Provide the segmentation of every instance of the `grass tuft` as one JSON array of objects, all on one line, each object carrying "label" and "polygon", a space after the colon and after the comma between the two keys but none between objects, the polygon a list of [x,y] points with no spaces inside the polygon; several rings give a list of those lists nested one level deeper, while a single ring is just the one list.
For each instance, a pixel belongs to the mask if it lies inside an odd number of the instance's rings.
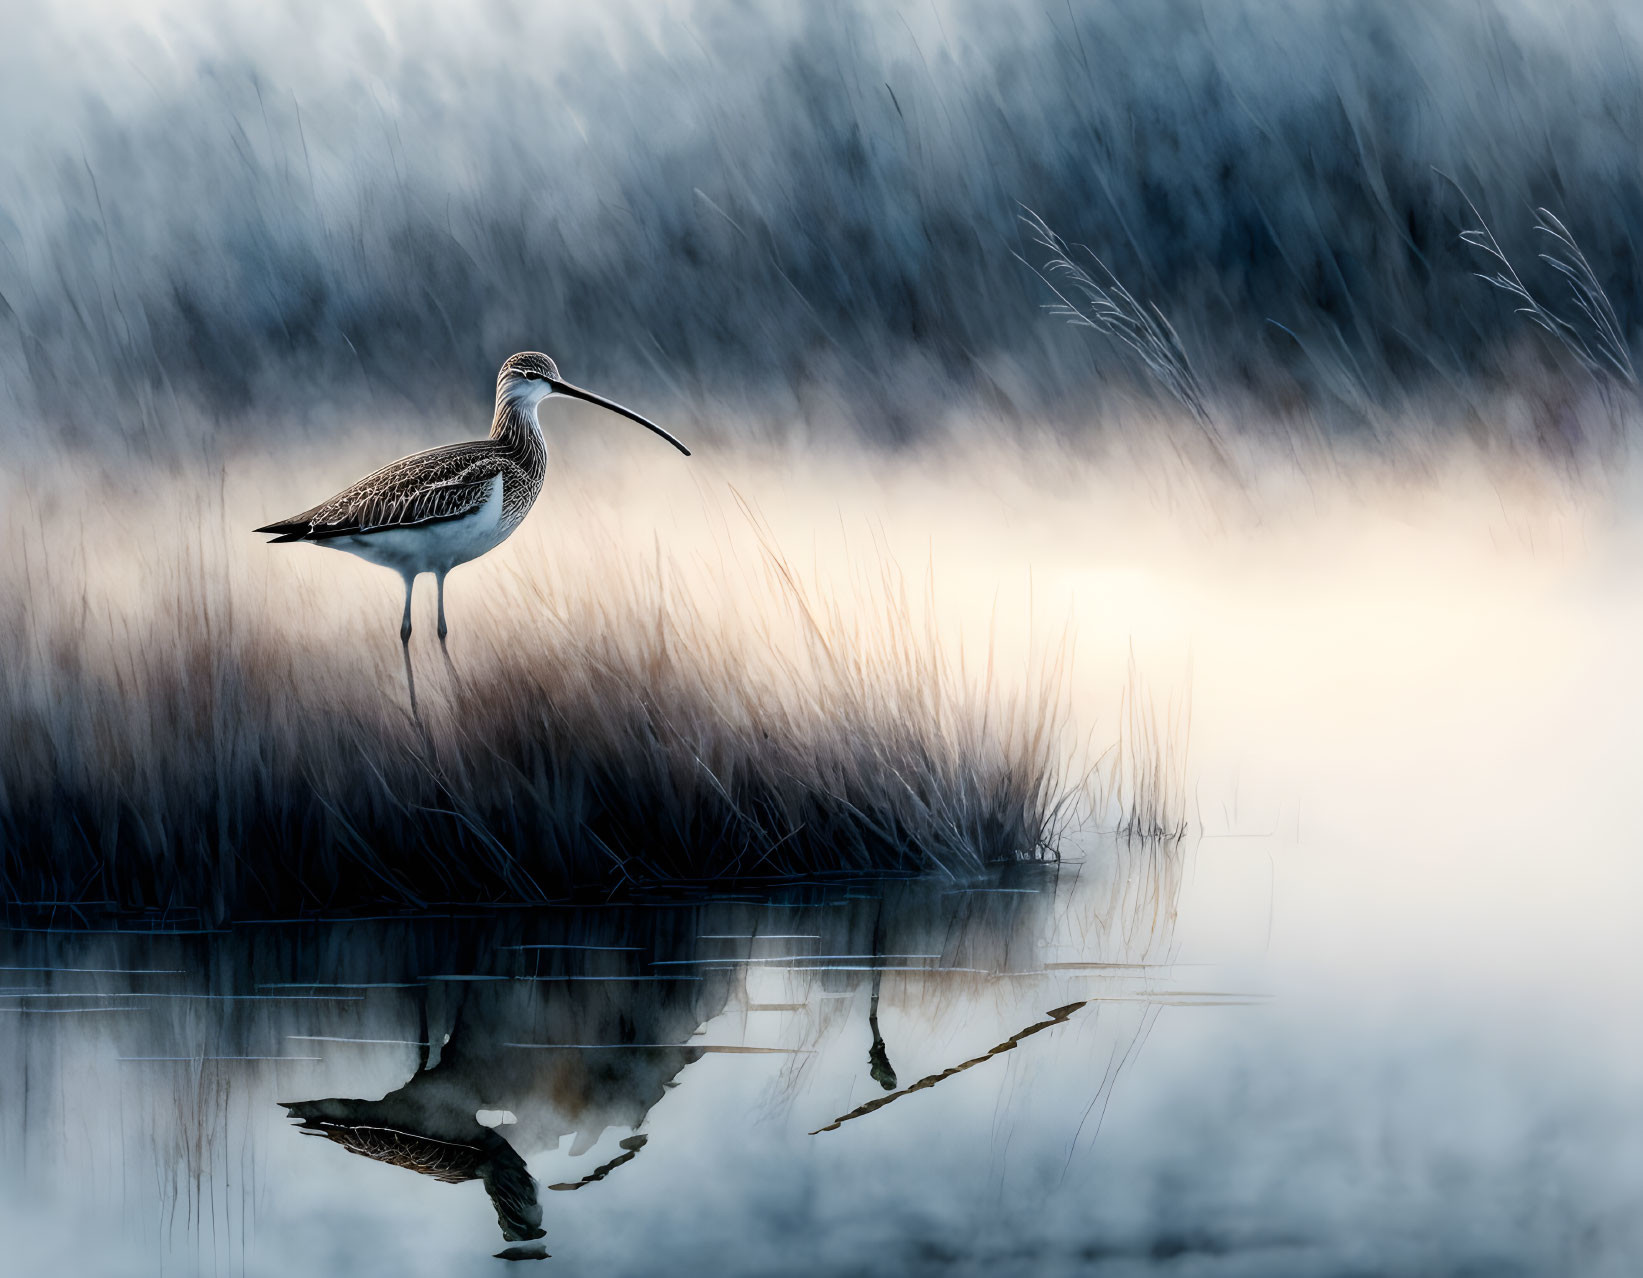
[{"label": "grass tuft", "polygon": [[1117,817],[1115,831],[1123,840],[1171,843],[1182,838],[1189,830],[1187,765],[1191,723],[1190,695],[1172,698],[1160,709],[1132,658],[1119,712],[1119,738],[1113,752],[1114,764],[1103,779],[1104,791],[1102,806]]},{"label": "grass tuft", "polygon": [[972,685],[953,667],[892,566],[848,600],[812,583],[764,536],[757,566],[635,562],[589,536],[528,569],[470,569],[453,612],[452,662],[443,664],[430,627],[413,634],[420,714],[410,714],[392,609],[338,590],[339,571],[313,551],[262,551],[223,510],[178,516],[177,526],[126,539],[108,498],[106,527],[77,533],[67,518],[14,515],[0,572],[8,605],[0,617],[0,731],[11,746],[0,758],[0,896],[9,902],[112,902],[120,909],[191,909],[211,918],[455,902],[534,902],[649,882],[895,872],[969,876],[996,862],[1050,857],[1071,809],[1057,668],[1020,694]]}]

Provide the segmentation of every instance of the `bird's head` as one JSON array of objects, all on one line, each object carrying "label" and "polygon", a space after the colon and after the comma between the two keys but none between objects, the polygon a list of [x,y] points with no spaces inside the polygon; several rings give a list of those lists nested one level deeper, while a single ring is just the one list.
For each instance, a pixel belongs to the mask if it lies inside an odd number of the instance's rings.
[{"label": "bird's head", "polygon": [[603,397],[570,384],[562,379],[553,360],[540,352],[521,352],[508,357],[498,373],[497,394],[499,408],[505,402],[534,406],[544,399],[556,395],[579,399],[592,403],[637,422],[665,439],[687,457],[690,450],[663,428],[639,414]]},{"label": "bird's head", "polygon": [[520,352],[509,357],[503,364],[498,375],[498,392],[511,391],[516,395],[534,394],[537,399],[544,398],[553,393],[552,384],[560,380],[557,368],[553,360],[540,352]]}]

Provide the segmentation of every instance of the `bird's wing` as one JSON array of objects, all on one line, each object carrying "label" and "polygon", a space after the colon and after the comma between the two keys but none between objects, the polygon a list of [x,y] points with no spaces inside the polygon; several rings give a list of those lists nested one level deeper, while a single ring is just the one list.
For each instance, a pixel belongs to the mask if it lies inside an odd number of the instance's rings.
[{"label": "bird's wing", "polygon": [[495,481],[510,467],[507,459],[485,442],[432,450],[401,459],[364,478],[306,512],[255,530],[274,534],[277,541],[316,540],[414,526],[458,518],[476,511],[491,495]]}]

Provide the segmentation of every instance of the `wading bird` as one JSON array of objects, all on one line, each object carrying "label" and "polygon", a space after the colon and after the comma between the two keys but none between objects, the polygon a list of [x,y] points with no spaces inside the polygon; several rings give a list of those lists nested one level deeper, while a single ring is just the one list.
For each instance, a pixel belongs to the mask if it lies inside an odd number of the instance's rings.
[{"label": "wading bird", "polygon": [[548,454],[537,415],[539,402],[555,395],[582,399],[639,422],[688,456],[690,451],[663,428],[623,406],[562,380],[552,359],[536,351],[511,355],[498,372],[493,421],[489,438],[443,446],[407,456],[359,480],[312,509],[254,530],[273,534],[272,543],[307,541],[349,552],[400,573],[406,589],[400,635],[410,680],[409,644],[413,587],[417,575],[434,573],[437,585],[439,638],[443,647],[447,634],[444,600],[445,577],[452,568],[487,553],[507,538],[522,521],[542,488]]}]

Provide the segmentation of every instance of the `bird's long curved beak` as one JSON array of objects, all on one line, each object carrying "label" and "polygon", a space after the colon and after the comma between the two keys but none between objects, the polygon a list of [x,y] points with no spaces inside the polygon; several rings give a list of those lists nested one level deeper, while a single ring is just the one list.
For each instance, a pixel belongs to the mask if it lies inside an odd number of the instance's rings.
[{"label": "bird's long curved beak", "polygon": [[550,384],[555,393],[584,400],[626,417],[644,426],[664,439],[686,456],[690,456],[690,450],[667,431],[652,421],[606,398],[561,380],[551,380]]}]

